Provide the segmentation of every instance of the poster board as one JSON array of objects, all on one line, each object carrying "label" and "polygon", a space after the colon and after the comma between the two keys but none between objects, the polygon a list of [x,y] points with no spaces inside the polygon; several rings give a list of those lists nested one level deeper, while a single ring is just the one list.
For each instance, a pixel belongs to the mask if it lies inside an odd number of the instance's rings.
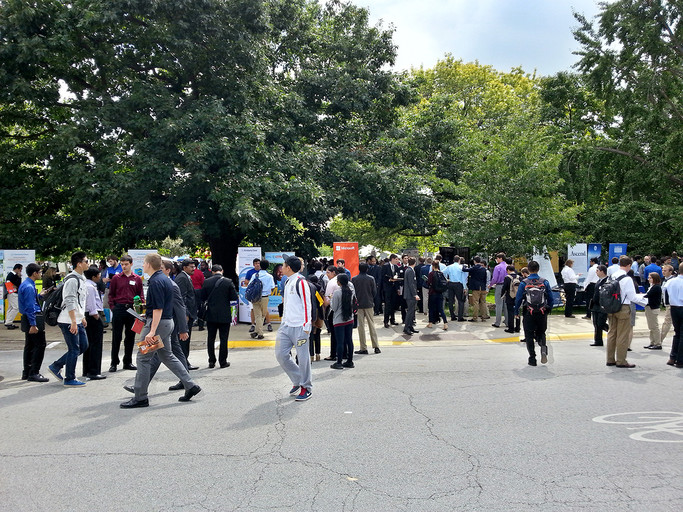
[{"label": "poster board", "polygon": [[[3,285],[3,298],[6,294],[4,288],[5,279],[8,272],[17,264],[21,264],[23,268],[21,276],[23,282],[26,278],[26,273],[25,271],[28,264],[35,263],[35,250],[9,250],[0,250],[0,279]],[[0,308],[0,320],[4,322],[7,303],[4,299],[2,308]]]},{"label": "poster board", "polygon": [[132,272],[142,278],[144,285],[150,276],[143,272],[143,268],[144,259],[147,254],[154,253],[158,253],[158,249],[131,249],[126,253],[133,258],[132,268]]},{"label": "poster board", "polygon": [[357,242],[335,242],[333,245],[333,257],[335,262],[339,259],[343,259],[345,262],[345,268],[349,270],[352,278],[358,275],[359,271],[358,269],[359,265],[359,247]]},{"label": "poster board", "polygon": [[[279,322],[281,319],[278,308],[283,300],[278,286],[279,282],[275,275],[274,277],[275,287],[271,293],[269,300],[268,309],[270,320]],[[268,271],[272,274],[276,265],[284,263],[285,259],[291,256],[295,256],[295,252],[265,252],[264,257],[269,263],[269,267]]]},{"label": "poster board", "polygon": [[256,258],[261,259],[261,247],[239,247],[238,252],[236,273],[238,277],[238,281],[239,285],[238,289],[239,301],[238,310],[240,322],[246,322],[250,323],[250,316],[251,306],[245,297],[246,287],[243,283],[247,272],[253,268],[253,260]]},{"label": "poster board", "polygon": [[592,244],[588,244],[588,251],[587,256],[590,268],[590,260],[593,258],[597,258],[599,263],[603,263],[601,260],[602,244],[590,243]]},{"label": "poster board", "polygon": [[578,283],[581,287],[587,275],[588,267],[588,245],[583,243],[572,245],[568,245],[567,250],[567,259],[571,259],[574,261],[573,268],[574,272],[578,275]]},{"label": "poster board", "polygon": [[611,262],[613,257],[620,258],[620,256],[627,254],[627,243],[609,243],[609,261],[607,264],[608,266],[612,264]]}]

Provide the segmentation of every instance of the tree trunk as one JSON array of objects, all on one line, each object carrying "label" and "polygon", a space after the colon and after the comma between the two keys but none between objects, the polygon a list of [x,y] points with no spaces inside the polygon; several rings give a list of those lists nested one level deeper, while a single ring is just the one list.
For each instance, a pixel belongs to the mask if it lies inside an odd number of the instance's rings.
[{"label": "tree trunk", "polygon": [[243,234],[235,232],[227,233],[223,232],[220,237],[213,238],[209,237],[209,244],[212,255],[212,262],[223,266],[225,276],[231,278],[236,284],[237,280],[237,274],[236,269],[238,250],[241,242],[244,238]]}]

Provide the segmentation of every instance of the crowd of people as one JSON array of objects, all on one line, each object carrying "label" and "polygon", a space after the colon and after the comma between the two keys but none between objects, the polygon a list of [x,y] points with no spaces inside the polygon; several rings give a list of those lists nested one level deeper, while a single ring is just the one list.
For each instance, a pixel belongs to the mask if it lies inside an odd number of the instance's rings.
[{"label": "crowd of people", "polygon": [[[548,318],[555,302],[548,280],[539,275],[539,262],[531,261],[519,273],[505,253],[498,253],[492,266],[477,255],[469,262],[456,255],[447,266],[438,254],[432,259],[392,254],[380,265],[374,255],[359,264],[359,273],[352,278],[343,261],[311,260],[303,273],[304,260],[292,256],[268,273],[269,262],[257,258],[241,284],[246,287],[256,277],[260,282],[260,296],[251,301],[251,337],[264,339],[264,326],[273,331],[267,301],[276,286],[282,296],[281,322],[276,339],[276,358],[293,383],[291,392],[300,402],[311,398],[311,363],[321,360],[321,335],[324,328],[331,338],[329,355],[323,358],[336,370],[355,368],[354,354],[368,354],[367,329],[374,354],[381,354],[374,317],[382,316],[385,329],[398,325],[398,311],[406,338],[417,334],[416,314],[427,315],[427,328],[448,328],[447,306],[451,322],[484,322],[491,318],[485,296],[493,289],[495,305],[493,327],[506,327],[506,333],[523,333],[531,366],[537,366],[536,347],[540,348],[541,364],[549,361],[546,334]],[[188,372],[198,368],[188,361],[193,324],[207,330],[207,352],[209,368],[228,368],[228,337],[233,318],[231,304],[239,299],[235,283],[223,275],[223,267],[189,259],[176,263],[157,254],[146,255],[142,270],[150,276],[145,294],[141,278],[133,272],[131,256],[108,256],[106,269],[90,264],[84,251],[71,256],[72,271],[63,279],[61,311],[57,320],[67,346],[67,351],[47,368],[64,386],[81,387],[89,380],[103,380],[102,351],[106,309],[111,310],[112,345],[109,372],[116,372],[121,363],[124,370],[136,371],[135,386],[125,386],[135,396],[120,406],[124,408],[148,407],[147,387],[162,362],[180,379],[170,390],[185,390],[179,400],[187,401],[201,391]],[[636,304],[644,307],[649,331],[648,350],[659,350],[672,327],[674,332],[669,364],[683,369],[683,344],[679,342],[683,325],[683,266],[675,253],[669,258],[620,256],[609,268],[592,258],[584,283],[588,318],[593,320],[594,334],[593,346],[603,346],[603,332],[607,331],[606,365],[633,369],[626,357],[632,343]],[[7,277],[9,301],[7,326],[14,329],[12,311],[20,312],[25,339],[23,379],[36,382],[49,381],[40,373],[45,351],[45,324],[41,303],[57,286],[55,274],[33,263],[26,266],[26,279],[21,280],[23,265],[16,265]],[[572,260],[567,260],[561,273],[566,298],[565,317],[572,319],[579,274],[574,273]],[[605,287],[616,286],[619,304],[608,313],[602,303]],[[148,352],[139,350],[133,364],[136,332],[139,346],[155,346],[155,338],[160,338],[163,346]],[[76,360],[83,353],[83,379],[76,378]],[[134,313],[144,302],[147,316],[136,321]],[[354,350],[354,327],[358,327],[359,348]],[[38,294],[35,282],[43,277],[43,291]],[[664,322],[660,329],[658,317],[664,307]],[[123,360],[118,358],[123,340]],[[214,354],[217,336],[219,352]]]}]

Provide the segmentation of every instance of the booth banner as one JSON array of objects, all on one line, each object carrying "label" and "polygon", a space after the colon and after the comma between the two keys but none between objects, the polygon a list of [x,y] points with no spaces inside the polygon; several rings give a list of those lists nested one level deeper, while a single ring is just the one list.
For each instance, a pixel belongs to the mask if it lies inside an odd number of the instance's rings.
[{"label": "booth banner", "polygon": [[335,262],[339,259],[343,259],[345,262],[345,268],[349,270],[352,278],[359,274],[358,266],[359,268],[359,247],[357,242],[335,242],[333,245],[333,257]]},{"label": "booth banner", "polygon": [[245,299],[246,286],[244,282],[246,277],[246,273],[253,268],[253,260],[262,258],[260,247],[239,247],[238,252],[236,272],[238,276],[239,288],[238,292],[239,296],[239,322],[251,322],[250,318],[251,306],[249,302]]},{"label": "booth banner", "polygon": [[538,262],[540,267],[539,272],[539,276],[547,280],[552,288],[557,287],[557,281],[553,267],[550,255],[547,254],[544,247],[544,252],[540,253],[535,250],[532,260]]},{"label": "booth banner", "polygon": [[620,258],[621,255],[626,255],[627,251],[627,243],[609,243],[609,261],[606,266],[613,264],[611,262],[613,257]]},{"label": "booth banner", "polygon": [[588,264],[587,251],[588,253],[587,244],[583,243],[582,244],[568,245],[567,254],[567,259],[571,259],[574,261],[573,268],[574,272],[577,274],[579,286],[582,286],[587,276]]},{"label": "booth banner", "polygon": [[[1,281],[3,284],[3,297],[6,298],[4,286],[6,274],[13,269],[14,265],[19,264],[23,266],[22,274],[21,275],[22,281],[26,279],[26,268],[28,264],[36,262],[35,257],[35,250],[0,250],[0,271]],[[4,323],[6,307],[7,305],[5,300],[4,307],[0,308],[0,318]]]},{"label": "booth banner", "polygon": [[278,307],[283,301],[280,290],[280,284],[282,280],[282,268],[279,266],[276,272],[275,267],[284,263],[285,259],[295,255],[295,252],[265,252],[264,257],[269,263],[269,267],[268,271],[272,273],[276,285],[271,294],[268,307],[269,317],[271,321],[281,321],[281,318]]},{"label": "booth banner", "polygon": [[588,252],[587,256],[590,266],[590,260],[597,257],[598,262],[601,263],[602,244],[590,243],[592,244],[588,244]]},{"label": "booth banner", "polygon": [[131,249],[126,253],[134,260],[131,267],[133,273],[141,277],[143,281],[143,285],[147,285],[146,284],[147,279],[149,279],[150,275],[143,273],[143,267],[144,259],[147,254],[154,253],[158,253],[158,249]]}]

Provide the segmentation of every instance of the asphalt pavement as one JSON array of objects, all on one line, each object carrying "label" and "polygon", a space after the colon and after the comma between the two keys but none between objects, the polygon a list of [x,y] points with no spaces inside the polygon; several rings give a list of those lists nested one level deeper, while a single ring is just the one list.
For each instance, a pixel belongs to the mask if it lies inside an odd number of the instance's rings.
[{"label": "asphalt pavement", "polygon": [[[408,339],[395,329],[384,329],[376,317],[382,353],[355,357],[355,369],[333,370],[325,360],[313,363],[313,396],[300,404],[287,395],[291,384],[277,364],[271,347],[275,332],[255,347],[244,325],[231,329],[230,368],[206,369],[205,331],[194,333],[190,360],[201,368],[191,373],[203,391],[188,404],[176,401],[182,393],[166,391],[177,379],[163,368],[150,386],[150,408],[131,410],[118,408],[130,395],[121,386],[132,381],[135,372],[119,370],[80,389],[64,389],[45,368],[66,350],[58,330],[50,329],[43,373],[52,380],[43,384],[20,381],[22,333],[0,330],[0,511],[111,510],[193,511],[197,510],[426,511],[476,510],[497,511],[524,510],[679,511],[683,506],[683,400],[680,393],[683,371],[666,365],[671,334],[663,351],[648,351],[644,316],[640,312],[629,360],[638,366],[631,370],[605,367],[604,348],[588,347],[593,333],[589,321],[552,316],[549,325],[550,361],[529,368],[525,346],[515,337],[486,323],[449,323],[450,330],[426,329],[424,316],[418,315],[419,334]],[[328,354],[329,336],[323,336],[323,356]]]}]

